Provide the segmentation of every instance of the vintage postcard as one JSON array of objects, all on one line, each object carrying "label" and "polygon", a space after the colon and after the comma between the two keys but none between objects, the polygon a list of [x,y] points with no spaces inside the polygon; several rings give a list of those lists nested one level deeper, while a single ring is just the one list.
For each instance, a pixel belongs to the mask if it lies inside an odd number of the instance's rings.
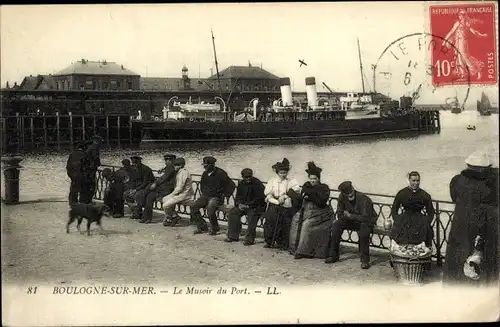
[{"label": "vintage postcard", "polygon": [[1,131],[2,323],[7,326],[264,324],[420,322],[486,322],[499,320],[499,262],[498,3],[490,1],[348,2],[328,3],[261,3],[141,4],[4,6],[0,7],[1,59]]}]

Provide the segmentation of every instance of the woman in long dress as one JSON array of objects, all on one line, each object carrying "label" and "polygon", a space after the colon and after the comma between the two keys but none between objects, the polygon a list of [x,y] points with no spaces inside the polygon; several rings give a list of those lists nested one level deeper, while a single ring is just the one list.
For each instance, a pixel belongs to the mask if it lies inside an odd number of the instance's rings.
[{"label": "woman in long dress", "polygon": [[[409,186],[402,189],[396,194],[391,210],[391,214],[393,218],[394,223],[390,233],[390,238],[399,244],[406,244],[417,245],[424,242],[428,249],[432,247],[433,232],[431,225],[435,212],[432,202],[431,196],[427,192],[420,188],[420,174],[413,170],[408,176]],[[399,214],[401,207],[403,212]],[[425,215],[423,212],[425,209]]]},{"label": "woman in long dress", "polygon": [[291,219],[296,210],[292,204],[292,199],[287,193],[291,190],[296,192],[300,192],[300,186],[296,180],[288,177],[288,174],[291,168],[288,159],[284,158],[282,162],[278,162],[272,166],[277,176],[269,180],[265,187],[264,193],[266,197],[265,200],[268,205],[267,209],[263,216],[265,217],[264,228],[265,248],[270,248],[274,247],[274,242],[277,242],[279,248],[283,250],[288,250],[289,244],[289,236]]},{"label": "woman in long dress", "polygon": [[469,32],[476,36],[487,37],[486,33],[481,33],[472,27],[477,20],[469,18],[464,10],[459,10],[458,19],[454,24],[452,28],[446,36],[442,44],[443,47],[448,47],[453,44],[455,55],[455,74],[461,79],[465,79],[468,74],[475,76],[479,79],[481,78],[481,72],[485,64],[484,62],[473,57],[470,53],[468,43],[468,32]]},{"label": "woman in long dress", "polygon": [[[450,183],[450,194],[455,206],[454,214],[450,229],[446,252],[446,257],[443,272],[443,282],[450,284],[458,284],[475,285],[497,281],[498,277],[498,170],[492,170],[488,156],[484,153],[475,152],[466,159],[467,168],[457,175],[453,177]],[[464,265],[473,261],[481,268],[476,277],[465,274]],[[471,258],[476,249],[481,253],[482,258],[475,256]]]},{"label": "woman in long dress", "polygon": [[324,258],[327,245],[328,239],[334,216],[334,212],[332,208],[329,204],[330,190],[328,185],[320,182],[322,168],[316,166],[313,162],[309,162],[306,172],[310,180],[302,185],[301,193],[297,195],[299,202],[302,202],[302,207],[294,216],[292,220],[290,232],[290,253],[293,254],[295,259],[306,258]]}]

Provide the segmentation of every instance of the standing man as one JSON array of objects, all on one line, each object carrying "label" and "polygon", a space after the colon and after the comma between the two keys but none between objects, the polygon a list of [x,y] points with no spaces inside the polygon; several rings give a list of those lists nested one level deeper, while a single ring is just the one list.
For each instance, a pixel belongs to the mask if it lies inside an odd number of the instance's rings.
[{"label": "standing man", "polygon": [[254,244],[257,224],[261,214],[265,209],[265,197],[264,192],[265,188],[262,182],[253,176],[253,170],[246,168],[241,171],[242,180],[238,183],[235,199],[235,205],[228,214],[228,228],[226,242],[233,242],[238,241],[242,226],[241,221],[241,216],[246,215],[248,224],[247,233],[243,244],[247,246]]},{"label": "standing man", "polygon": [[138,156],[132,156],[130,158],[137,175],[137,185],[135,189],[131,190],[131,194],[135,194],[134,195],[137,205],[133,210],[133,214],[130,219],[141,219],[142,211],[145,202],[143,198],[146,196],[149,189],[150,184],[154,182],[155,180],[152,170],[149,166],[142,164],[142,157]]},{"label": "standing man", "polygon": [[72,152],[69,157],[66,166],[67,174],[71,181],[69,195],[69,204],[77,203],[84,200],[84,196],[82,188],[88,166],[87,155],[85,151],[86,145],[83,141],[77,144],[77,149]]},{"label": "standing man", "polygon": [[210,235],[216,235],[220,228],[218,224],[216,212],[217,208],[223,203],[224,197],[228,197],[231,196],[235,188],[235,183],[232,181],[224,170],[215,166],[216,160],[213,156],[207,156],[203,158],[203,163],[204,171],[202,175],[200,184],[201,192],[201,196],[190,205],[190,213],[192,221],[196,224],[197,228],[193,234],[200,234],[208,231],[208,225],[201,215],[200,210],[202,208],[206,208],[211,227]]},{"label": "standing man", "polygon": [[134,210],[136,215],[142,218],[139,223],[149,223],[152,221],[153,207],[156,199],[164,197],[172,192],[175,187],[175,176],[176,170],[174,169],[173,162],[176,156],[172,154],[164,154],[165,167],[161,170],[163,174],[152,183],[147,185],[142,192],[139,192],[136,198],[137,202],[137,205]]},{"label": "standing man", "polygon": [[175,189],[163,199],[163,208],[165,212],[165,219],[163,225],[166,226],[174,226],[180,220],[180,216],[176,213],[174,209],[177,204],[188,205],[192,199],[194,195],[192,184],[191,174],[185,168],[185,158],[177,158],[172,162],[176,171],[175,180]]},{"label": "standing man", "polygon": [[85,176],[82,188],[83,198],[82,203],[91,203],[96,190],[96,185],[97,183],[96,178],[97,168],[101,165],[100,158],[99,147],[102,139],[98,136],[94,136],[88,144],[86,151],[88,159],[88,172]]},{"label": "standing man", "polygon": [[361,255],[361,269],[368,269],[370,266],[370,259],[369,252],[370,234],[372,233],[378,217],[373,207],[373,202],[367,195],[355,190],[350,181],[346,181],[340,184],[338,188],[340,192],[337,208],[337,215],[338,219],[334,222],[328,243],[327,252],[325,256],[325,263],[336,263],[339,259],[339,250],[342,232],[346,229],[358,231],[359,241],[359,251]]}]

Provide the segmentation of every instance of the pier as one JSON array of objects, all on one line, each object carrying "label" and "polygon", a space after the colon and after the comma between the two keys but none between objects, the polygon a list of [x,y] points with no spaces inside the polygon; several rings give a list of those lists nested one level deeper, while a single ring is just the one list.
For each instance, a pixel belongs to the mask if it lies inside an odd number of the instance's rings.
[{"label": "pier", "polygon": [[2,153],[10,153],[43,148],[48,149],[60,149],[66,147],[71,147],[77,142],[87,140],[95,135],[101,136],[107,145],[131,145],[136,141],[140,140],[140,131],[133,124],[133,118],[128,115],[121,114],[99,115],[74,115],[70,113],[67,115],[60,115],[56,113],[55,115],[20,115],[1,117]]}]

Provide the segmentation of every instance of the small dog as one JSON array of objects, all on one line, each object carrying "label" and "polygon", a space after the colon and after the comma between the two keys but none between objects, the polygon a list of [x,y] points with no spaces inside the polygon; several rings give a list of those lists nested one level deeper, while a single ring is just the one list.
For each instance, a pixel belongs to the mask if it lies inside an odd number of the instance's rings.
[{"label": "small dog", "polygon": [[71,203],[68,215],[69,219],[66,226],[67,233],[69,234],[69,225],[78,219],[77,228],[81,234],[80,226],[84,218],[87,219],[87,235],[90,236],[90,226],[92,222],[96,222],[96,224],[100,227],[101,233],[107,236],[101,224],[101,220],[106,210],[110,210],[108,206],[103,204],[93,204],[75,203]]}]

